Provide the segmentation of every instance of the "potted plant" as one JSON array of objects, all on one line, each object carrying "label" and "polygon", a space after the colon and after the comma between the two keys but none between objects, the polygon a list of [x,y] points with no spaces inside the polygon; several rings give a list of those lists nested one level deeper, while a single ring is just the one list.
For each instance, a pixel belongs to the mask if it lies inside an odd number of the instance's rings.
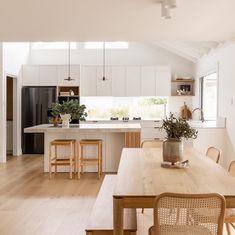
[{"label": "potted plant", "polygon": [[69,127],[69,122],[72,120],[79,120],[84,121],[87,116],[87,112],[85,112],[86,106],[84,105],[80,105],[78,100],[74,99],[66,101],[63,101],[63,103],[56,103],[52,105],[52,112],[51,112],[54,117],[56,117],[60,116],[62,120],[62,127]]},{"label": "potted plant", "polygon": [[197,137],[198,132],[194,129],[190,127],[190,126],[186,120],[182,118],[177,118],[172,115],[174,114],[170,114],[170,117],[168,118],[163,119],[163,123],[161,129],[165,130],[167,135],[166,139],[163,143],[163,160],[167,162],[171,162],[173,164],[178,161],[182,161],[183,157],[183,145],[182,140],[183,138],[187,139],[191,138],[196,139]]}]

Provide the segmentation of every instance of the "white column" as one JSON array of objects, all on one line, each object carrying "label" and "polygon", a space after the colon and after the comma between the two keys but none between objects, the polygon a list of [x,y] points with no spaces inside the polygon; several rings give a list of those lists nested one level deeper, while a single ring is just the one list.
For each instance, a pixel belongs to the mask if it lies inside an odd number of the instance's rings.
[{"label": "white column", "polygon": [[4,44],[0,43],[0,162],[6,162],[6,77],[3,70],[3,45]]}]

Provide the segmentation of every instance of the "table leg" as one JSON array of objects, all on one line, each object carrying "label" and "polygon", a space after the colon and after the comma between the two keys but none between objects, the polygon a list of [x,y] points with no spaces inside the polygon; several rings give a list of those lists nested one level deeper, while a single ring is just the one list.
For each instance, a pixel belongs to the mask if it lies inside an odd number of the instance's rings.
[{"label": "table leg", "polygon": [[121,198],[115,198],[114,196],[113,201],[113,221],[114,231],[114,235],[123,235],[123,212],[124,214],[123,202]]}]

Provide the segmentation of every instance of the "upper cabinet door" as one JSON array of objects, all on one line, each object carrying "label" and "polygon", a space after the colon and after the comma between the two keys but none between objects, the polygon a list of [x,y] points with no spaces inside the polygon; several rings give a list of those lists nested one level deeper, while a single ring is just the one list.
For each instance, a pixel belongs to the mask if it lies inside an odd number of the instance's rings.
[{"label": "upper cabinet door", "polygon": [[68,78],[68,72],[69,70],[68,65],[59,65],[58,68],[58,85],[61,86],[79,86],[80,82],[80,66],[78,65],[71,65],[70,68],[70,77],[74,80],[70,80],[72,81],[64,80]]},{"label": "upper cabinet door", "polygon": [[141,67],[139,66],[134,66],[132,67],[127,67],[126,70],[126,95],[131,97],[140,96],[141,96]]},{"label": "upper cabinet door", "polygon": [[126,67],[122,66],[113,66],[112,69],[112,96],[121,97],[125,97],[126,95]]},{"label": "upper cabinet door", "polygon": [[171,94],[171,70],[169,66],[157,66],[156,69],[156,95],[159,96],[170,96]]},{"label": "upper cabinet door", "polygon": [[112,96],[112,72],[111,67],[107,66],[105,68],[105,80],[103,80],[103,75],[104,71],[103,70],[103,66],[97,66],[97,96]]},{"label": "upper cabinet door", "polygon": [[24,65],[22,69],[22,85],[25,86],[39,86],[39,66],[37,65]]},{"label": "upper cabinet door", "polygon": [[41,65],[43,66],[39,66],[39,82],[40,86],[57,86],[58,84],[58,79],[57,66],[53,65]]},{"label": "upper cabinet door", "polygon": [[97,67],[95,66],[82,66],[81,71],[81,87],[80,85],[81,96],[96,96],[97,94]]},{"label": "upper cabinet door", "polygon": [[155,71],[155,67],[153,66],[143,66],[141,70],[141,95],[144,96],[155,96],[156,94],[156,81],[155,77],[156,77]]}]

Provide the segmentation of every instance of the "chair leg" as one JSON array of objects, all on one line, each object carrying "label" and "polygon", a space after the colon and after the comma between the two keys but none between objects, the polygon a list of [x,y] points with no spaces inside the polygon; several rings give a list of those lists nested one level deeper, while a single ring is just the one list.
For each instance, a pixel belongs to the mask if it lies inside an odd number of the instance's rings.
[{"label": "chair leg", "polygon": [[99,145],[100,149],[100,162],[99,160],[100,164],[100,175],[101,177],[103,172],[102,165],[102,141]]},{"label": "chair leg", "polygon": [[142,208],[141,213],[144,213],[144,208]]},{"label": "chair leg", "polygon": [[82,165],[83,161],[83,152],[84,150],[82,145],[80,145],[80,161],[81,165],[80,166],[81,170],[81,174],[83,174],[83,163]]},{"label": "chair leg", "polygon": [[224,224],[226,225],[226,227],[227,235],[231,235],[231,232],[229,223]]},{"label": "chair leg", "polygon": [[76,148],[77,150],[76,141],[73,145],[73,151],[74,149],[73,153],[73,157],[74,171],[74,175],[76,175],[77,171],[77,157]]}]

